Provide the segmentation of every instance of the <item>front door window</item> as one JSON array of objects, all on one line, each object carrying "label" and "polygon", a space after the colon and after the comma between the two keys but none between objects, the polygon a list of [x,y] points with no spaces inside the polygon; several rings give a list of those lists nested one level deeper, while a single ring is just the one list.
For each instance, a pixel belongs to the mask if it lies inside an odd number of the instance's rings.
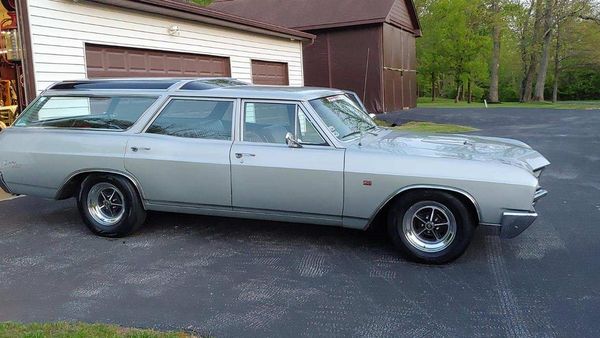
[{"label": "front door window", "polygon": [[295,136],[301,143],[309,145],[326,145],[326,143],[306,114],[301,110],[297,104],[289,103],[278,103],[246,102],[244,108],[243,141],[257,143],[286,144],[285,136],[289,133]]}]

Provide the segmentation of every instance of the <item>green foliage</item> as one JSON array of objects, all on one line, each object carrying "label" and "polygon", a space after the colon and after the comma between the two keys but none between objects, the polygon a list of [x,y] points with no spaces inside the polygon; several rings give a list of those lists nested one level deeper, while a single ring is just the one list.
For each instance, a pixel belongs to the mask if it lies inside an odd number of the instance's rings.
[{"label": "green foliage", "polygon": [[201,6],[206,6],[210,5],[213,1],[214,0],[189,0],[189,2],[191,2]]},{"label": "green foliage", "polygon": [[479,130],[472,127],[460,125],[450,124],[444,124],[429,122],[423,122],[411,121],[406,123],[399,126],[392,127],[389,122],[381,120],[376,120],[376,123],[381,126],[383,126],[397,130],[421,133],[464,133],[471,132]]},{"label": "green foliage", "polygon": [[477,84],[483,84],[488,78],[488,69],[487,60],[489,56],[491,43],[485,22],[485,15],[483,7],[479,1],[465,0],[431,0],[418,2],[423,30],[423,37],[418,40],[417,45],[419,64],[419,82],[423,91],[430,95],[432,82],[445,81],[448,85],[441,88],[443,96],[456,95],[458,86],[467,84],[470,80],[474,83],[475,95],[482,96],[483,92]]},{"label": "green foliage", "polygon": [[[561,101],[555,104],[548,102],[532,102],[528,103],[512,102],[505,102],[498,104],[492,104],[488,105],[487,109],[504,108],[533,108],[556,109],[567,109],[571,110],[575,109],[586,110],[596,110],[600,111],[600,100],[589,100],[585,101]],[[455,103],[453,99],[439,98],[433,103],[430,98],[424,97],[418,98],[418,107],[423,108],[485,108],[484,102],[475,102],[471,104],[464,102]]]},{"label": "green foliage", "polygon": [[153,330],[134,329],[124,328],[116,325],[98,324],[72,323],[63,322],[49,323],[40,323],[22,324],[9,322],[7,323],[0,323],[0,338],[16,338],[20,337],[41,338],[52,337],[63,338],[86,338],[90,337],[105,338],[119,338],[123,337],[128,338],[192,338],[193,336],[189,334],[181,332],[161,332]]},{"label": "green foliage", "polygon": [[[453,99],[463,94],[470,80],[473,100],[481,102],[487,95],[490,78],[492,41],[491,36],[493,25],[498,23],[501,28],[501,44],[499,80],[499,99],[504,102],[518,101],[529,55],[541,52],[541,34],[535,34],[533,24],[537,10],[542,14],[547,0],[539,0],[538,5],[530,8],[531,1],[513,0],[415,0],[422,26],[423,36],[417,40],[418,78],[419,93],[421,97],[431,97],[434,85],[436,97]],[[550,49],[550,59],[546,81],[546,98],[552,97],[555,55],[559,56],[558,88],[559,98],[565,100],[588,99],[600,99],[600,21],[581,17],[600,17],[600,4],[594,9],[593,0],[555,0],[559,9],[555,15],[552,27],[553,39]],[[500,11],[492,11],[492,3],[500,4]],[[558,55],[556,36],[558,36]]]}]

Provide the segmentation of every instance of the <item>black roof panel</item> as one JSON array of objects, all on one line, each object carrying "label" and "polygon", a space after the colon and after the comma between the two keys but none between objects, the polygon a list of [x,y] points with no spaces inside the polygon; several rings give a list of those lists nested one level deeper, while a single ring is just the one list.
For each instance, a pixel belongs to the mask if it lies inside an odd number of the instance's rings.
[{"label": "black roof panel", "polygon": [[183,79],[144,79],[136,80],[130,79],[132,80],[97,80],[75,81],[67,81],[56,84],[49,88],[52,90],[85,90],[108,89],[117,89],[115,90],[123,89],[162,90],[166,90],[181,81]]}]

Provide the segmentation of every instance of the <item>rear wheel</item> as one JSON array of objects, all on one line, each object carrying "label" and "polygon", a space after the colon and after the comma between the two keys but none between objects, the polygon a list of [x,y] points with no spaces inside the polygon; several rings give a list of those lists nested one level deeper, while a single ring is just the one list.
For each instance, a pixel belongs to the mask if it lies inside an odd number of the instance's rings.
[{"label": "rear wheel", "polygon": [[83,220],[90,230],[98,235],[108,237],[122,237],[131,233],[141,226],[145,220],[146,214],[138,194],[134,186],[126,179],[122,177],[113,175],[93,175],[88,177],[82,182],[80,191],[78,197],[78,207]]},{"label": "rear wheel", "polygon": [[408,193],[394,203],[388,216],[388,232],[392,240],[398,249],[411,259],[419,262],[431,264],[443,264],[456,259],[464,253],[472,238],[475,226],[475,221],[467,208],[461,201],[451,194],[439,191],[419,191]]}]

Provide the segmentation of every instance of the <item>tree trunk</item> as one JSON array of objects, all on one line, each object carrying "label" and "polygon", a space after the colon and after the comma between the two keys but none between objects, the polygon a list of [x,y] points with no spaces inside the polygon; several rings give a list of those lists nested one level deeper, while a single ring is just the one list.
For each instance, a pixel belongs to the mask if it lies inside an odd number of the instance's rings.
[{"label": "tree trunk", "polygon": [[527,102],[531,101],[533,90],[533,82],[537,69],[539,57],[539,53],[543,32],[541,31],[542,27],[543,13],[543,0],[535,0],[535,19],[532,37],[532,42],[529,46],[529,62],[526,66],[526,71],[522,83],[521,94],[521,102]]},{"label": "tree trunk", "polygon": [[461,82],[462,81],[458,80],[456,82],[456,92],[455,103],[458,103],[460,101],[461,89]]},{"label": "tree trunk", "polygon": [[500,7],[499,0],[495,0],[492,5],[492,9],[495,22],[492,32],[492,37],[493,45],[491,65],[490,74],[490,84],[489,88],[488,101],[492,103],[496,103],[499,102],[499,71],[500,63],[501,41],[500,12]]},{"label": "tree trunk", "polygon": [[554,0],[547,0],[546,8],[544,16],[544,33],[541,58],[536,81],[535,91],[533,99],[535,101],[544,101],[544,97],[545,85],[550,57],[550,46],[552,42],[553,25],[553,16]]},{"label": "tree trunk", "polygon": [[560,65],[560,50],[561,46],[560,41],[560,22],[557,22],[556,33],[556,43],[554,61],[554,76],[553,93],[552,102],[557,104],[558,100],[558,89],[559,85]]},{"label": "tree trunk", "polygon": [[470,77],[468,80],[468,81],[467,100],[470,105],[472,102],[472,82]]},{"label": "tree trunk", "polygon": [[435,89],[436,89],[435,73],[433,71],[431,74],[431,90],[432,102],[434,102],[436,97]]},{"label": "tree trunk", "polygon": [[532,97],[533,91],[533,80],[535,75],[537,63],[538,57],[537,59],[537,54],[532,54],[528,68],[524,79],[522,84],[523,90],[522,88],[522,93],[521,102],[530,102]]}]

